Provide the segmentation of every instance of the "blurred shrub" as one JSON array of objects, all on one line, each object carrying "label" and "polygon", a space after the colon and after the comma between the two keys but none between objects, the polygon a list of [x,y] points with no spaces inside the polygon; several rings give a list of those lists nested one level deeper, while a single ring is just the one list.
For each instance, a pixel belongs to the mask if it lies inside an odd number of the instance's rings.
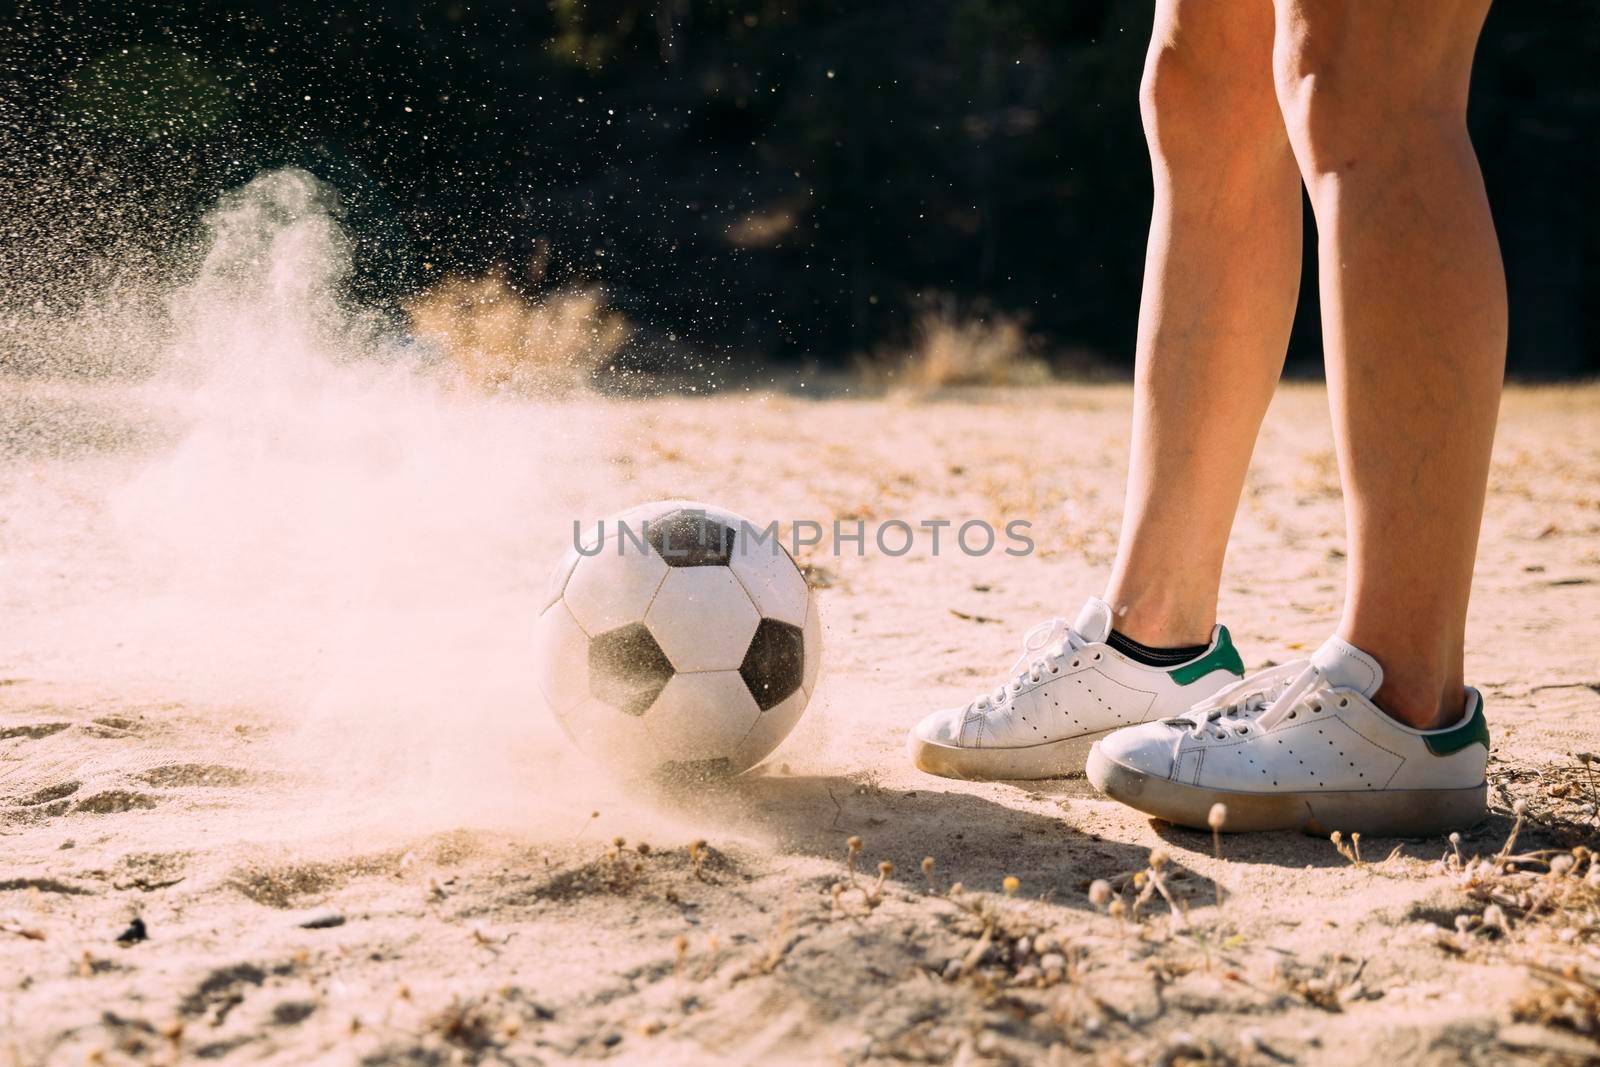
[{"label": "blurred shrub", "polygon": [[949,298],[929,302],[918,317],[910,347],[887,347],[857,361],[858,375],[868,384],[924,389],[957,386],[988,386],[1034,384],[1051,379],[1049,364],[1042,358],[1040,339],[1030,331],[1024,316],[983,310],[963,315]]},{"label": "blurred shrub", "polygon": [[614,357],[633,331],[625,316],[607,309],[599,289],[560,290],[534,300],[517,291],[499,271],[474,278],[456,277],[443,281],[406,304],[416,337],[442,351],[452,371],[468,384],[490,391],[505,390],[534,395],[556,394],[587,385],[595,371]]}]

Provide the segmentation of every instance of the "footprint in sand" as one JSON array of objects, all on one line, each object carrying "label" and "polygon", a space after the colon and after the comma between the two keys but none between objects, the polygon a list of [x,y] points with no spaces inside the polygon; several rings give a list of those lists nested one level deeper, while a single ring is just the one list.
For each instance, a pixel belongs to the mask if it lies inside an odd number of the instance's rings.
[{"label": "footprint in sand", "polygon": [[0,892],[29,891],[43,893],[53,893],[65,895],[92,895],[93,890],[47,876],[19,877],[0,880]]},{"label": "footprint in sand", "polygon": [[41,739],[60,732],[68,728],[71,724],[67,722],[52,722],[48,723],[31,724],[9,727],[0,727],[0,740],[7,740],[19,738],[31,740]]},{"label": "footprint in sand", "polygon": [[12,800],[13,812],[9,817],[11,821],[30,823],[52,818],[65,814],[71,806],[71,798],[82,786],[78,781],[70,780],[44,786]]},{"label": "footprint in sand", "polygon": [[138,720],[118,715],[108,715],[94,718],[91,722],[83,725],[81,729],[94,736],[111,739],[128,737],[137,733],[140,725]]},{"label": "footprint in sand", "polygon": [[136,779],[148,785],[163,788],[192,787],[238,787],[247,785],[257,780],[257,776],[245,769],[221,765],[197,763],[178,763],[154,767],[135,776]]},{"label": "footprint in sand", "polygon": [[77,812],[93,814],[113,814],[136,810],[156,808],[158,802],[156,798],[150,795],[126,790],[112,789],[97,793],[78,802],[73,810]]},{"label": "footprint in sand", "polygon": [[14,804],[24,807],[33,807],[51,804],[65,799],[78,791],[82,784],[77,781],[65,781],[55,784],[46,786],[16,800]]}]

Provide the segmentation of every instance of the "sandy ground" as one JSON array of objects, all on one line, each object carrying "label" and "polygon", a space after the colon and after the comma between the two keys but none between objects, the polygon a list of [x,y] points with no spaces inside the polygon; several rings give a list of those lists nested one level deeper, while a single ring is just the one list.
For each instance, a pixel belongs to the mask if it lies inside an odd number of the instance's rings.
[{"label": "sandy ground", "polygon": [[[381,500],[358,500],[369,467],[314,493],[220,497],[166,547],[180,562],[129,557],[195,520],[151,518],[173,485],[209,486],[203,463],[166,459],[170,438],[105,428],[108,396],[36,389],[4,407],[12,448],[0,471],[0,972],[0,1063],[553,1063],[587,1059],[674,1063],[1488,1063],[1593,1061],[1600,921],[1594,902],[1543,906],[1544,868],[1486,879],[1449,861],[1446,841],[1363,841],[1357,864],[1325,840],[1280,834],[1222,840],[1152,823],[1073,780],[1018,785],[958,783],[917,774],[902,757],[904,729],[926,709],[967,700],[1011,661],[1022,629],[1099,591],[1112,552],[1124,473],[1130,391],[1118,385],[900,399],[768,395],[503,407],[470,425],[535,423],[539,455],[525,479],[466,494],[449,468],[417,470]],[[628,793],[603,782],[551,731],[522,655],[537,588],[572,519],[671,494],[711,499],[758,518],[1031,518],[1040,552],[1029,558],[809,556],[827,632],[822,684],[799,730],[767,763],[742,779],[680,795]],[[1494,736],[1494,816],[1459,842],[1464,858],[1499,852],[1524,801],[1517,853],[1596,844],[1596,790],[1575,756],[1600,744],[1600,388],[1510,390],[1503,410],[1469,635],[1468,678],[1484,691]],[[1344,540],[1324,392],[1287,385],[1268,417],[1237,525],[1220,607],[1250,667],[1290,658],[1330,633],[1341,598]],[[463,464],[516,470],[521,430],[473,440]],[[413,516],[357,545],[327,545],[337,532],[402,504]],[[1132,912],[1154,850],[1177,914],[1157,895]],[[1125,914],[1104,915],[1085,894],[1092,879],[1113,880]],[[376,455],[371,471],[405,470],[404,452]],[[271,518],[270,539],[222,552]],[[864,843],[853,874],[845,864],[852,835]]]}]

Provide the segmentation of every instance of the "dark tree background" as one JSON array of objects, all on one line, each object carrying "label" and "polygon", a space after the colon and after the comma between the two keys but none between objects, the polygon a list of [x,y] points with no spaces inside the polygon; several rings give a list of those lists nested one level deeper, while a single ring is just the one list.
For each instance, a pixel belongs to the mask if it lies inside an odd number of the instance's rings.
[{"label": "dark tree background", "polygon": [[[300,164],[339,187],[358,248],[360,298],[392,306],[433,278],[501,265],[530,285],[597,280],[649,338],[677,338],[735,356],[841,358],[896,338],[931,295],[1024,315],[1062,351],[1089,350],[1124,366],[1130,358],[1150,189],[1135,94],[1151,15],[1148,0],[553,0],[374,5],[362,10],[321,3],[28,3],[7,11],[0,57],[0,189],[6,230],[0,267],[12,301],[59,305],[131,262],[171,263],[207,202],[266,166]],[[1500,1],[1492,12],[1478,56],[1471,119],[1506,257],[1512,300],[1511,369],[1527,377],[1600,372],[1600,235],[1590,201],[1600,183],[1599,9],[1587,0]],[[1318,364],[1314,259],[1310,256],[1290,365]]]}]

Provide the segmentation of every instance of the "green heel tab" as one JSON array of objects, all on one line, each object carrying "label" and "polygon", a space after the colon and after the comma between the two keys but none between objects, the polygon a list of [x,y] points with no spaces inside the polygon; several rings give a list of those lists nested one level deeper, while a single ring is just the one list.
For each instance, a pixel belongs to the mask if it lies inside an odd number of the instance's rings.
[{"label": "green heel tab", "polygon": [[1232,642],[1227,627],[1219,625],[1217,638],[1212,648],[1202,657],[1170,670],[1168,674],[1177,685],[1186,686],[1217,670],[1224,670],[1239,678],[1244,672],[1242,660]]},{"label": "green heel tab", "polygon": [[1424,734],[1424,739],[1430,751],[1437,756],[1451,755],[1475,743],[1481,743],[1487,750],[1490,746],[1490,737],[1485,716],[1482,696],[1475,691],[1476,705],[1473,713],[1465,722],[1446,730]]}]

